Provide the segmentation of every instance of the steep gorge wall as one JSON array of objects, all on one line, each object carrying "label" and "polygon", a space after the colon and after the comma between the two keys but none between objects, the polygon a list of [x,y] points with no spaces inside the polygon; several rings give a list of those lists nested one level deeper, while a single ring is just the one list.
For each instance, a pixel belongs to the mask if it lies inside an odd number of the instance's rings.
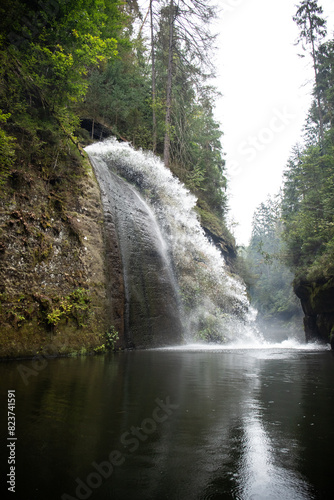
[{"label": "steep gorge wall", "polygon": [[[109,208],[100,189],[92,167],[87,158],[83,159],[73,147],[46,164],[37,161],[27,165],[16,165],[1,190],[0,203],[0,358],[33,356],[37,353],[51,355],[85,354],[105,344],[107,331],[113,326],[120,335],[116,347],[122,347],[160,345],[180,342],[181,336],[181,325],[176,315],[177,301],[170,304],[164,295],[168,287],[162,286],[162,305],[153,310],[151,324],[138,321],[143,314],[142,297],[137,302],[137,306],[130,309],[132,335],[126,329],[126,295],[119,235],[115,223],[115,212]],[[233,259],[230,243],[208,212],[200,213],[204,229],[209,237],[220,249],[229,264]],[[153,338],[151,325],[155,323],[155,331],[161,331],[161,338]],[[159,278],[164,283],[163,272]],[[138,287],[134,280],[134,290]],[[145,272],[140,279],[144,280]]]},{"label": "steep gorge wall", "polygon": [[122,339],[124,298],[121,285],[115,287],[115,282],[121,283],[122,266],[115,241],[111,241],[112,235],[104,232],[104,217],[97,180],[88,161],[69,154],[66,160],[67,164],[66,175],[63,170],[32,166],[28,171],[17,169],[11,175],[6,186],[2,186],[0,210],[0,357],[32,356],[37,353],[54,354],[84,353],[92,350],[105,342],[105,332],[114,324]]},{"label": "steep gorge wall", "polygon": [[304,328],[307,341],[319,341],[325,343],[330,343],[333,350],[334,346],[334,277],[327,280],[321,280],[317,282],[300,282],[295,284],[294,290],[301,302],[304,314]]},{"label": "steep gorge wall", "polygon": [[121,255],[123,274],[118,281],[114,268],[109,279],[112,284],[110,291],[111,300],[116,306],[114,291],[122,290],[125,300],[123,309],[124,343],[126,347],[154,347],[179,344],[182,339],[182,329],[179,293],[171,262],[168,255],[167,244],[162,234],[153,212],[135,188],[124,179],[111,170],[104,161],[92,155],[91,159],[101,190],[101,195],[105,218],[105,231],[108,238],[106,250],[109,254],[107,262],[114,262],[116,254]]},{"label": "steep gorge wall", "polygon": [[[0,358],[33,356],[37,354],[54,355],[83,354],[93,351],[107,342],[106,333],[113,327],[119,334],[115,347],[145,347],[175,343],[181,340],[181,326],[177,313],[177,305],[164,279],[163,265],[154,272],[160,284],[160,291],[151,285],[156,258],[153,240],[143,256],[138,250],[135,233],[131,260],[134,261],[131,280],[132,296],[131,305],[126,319],[127,306],[120,241],[129,238],[116,227],[117,211],[100,189],[96,175],[88,159],[83,159],[71,153],[60,170],[30,165],[28,170],[18,169],[9,177],[7,185],[2,187],[0,207]],[[110,187],[116,206],[126,183],[115,176],[115,186]],[[143,224],[141,231],[145,240],[148,229],[142,219],[143,214],[141,209],[131,231]],[[145,259],[151,261],[148,265],[151,270],[139,268]],[[144,279],[144,289],[140,288],[139,279]],[[133,216],[125,216],[130,224]],[[157,297],[160,293],[161,299],[158,306]]]}]

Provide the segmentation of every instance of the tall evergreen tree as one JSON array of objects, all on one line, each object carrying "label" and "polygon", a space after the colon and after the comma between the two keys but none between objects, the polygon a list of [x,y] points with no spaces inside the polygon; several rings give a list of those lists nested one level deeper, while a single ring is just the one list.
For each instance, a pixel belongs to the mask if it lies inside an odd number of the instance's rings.
[{"label": "tall evergreen tree", "polygon": [[172,91],[173,73],[174,40],[174,25],[176,17],[176,10],[178,10],[174,8],[174,0],[170,0],[169,6],[168,37],[168,55],[167,76],[166,99],[166,110],[165,127],[164,150],[164,163],[166,167],[169,167],[170,155],[171,126]]},{"label": "tall evergreen tree", "polygon": [[[163,4],[160,12],[163,18],[168,19],[167,29],[165,28],[165,36],[167,36],[167,67],[166,94],[165,128],[164,145],[164,164],[169,167],[170,157],[170,148],[172,129],[171,121],[172,111],[173,75],[175,68],[176,60],[180,61],[185,60],[188,65],[192,64],[196,69],[196,77],[202,79],[208,75],[208,69],[210,68],[209,74],[212,74],[212,67],[211,60],[209,56],[212,50],[212,46],[215,36],[210,33],[210,23],[216,16],[216,8],[200,0],[181,0],[177,3],[173,0],[168,0],[168,3]],[[166,23],[160,23],[160,28]]]},{"label": "tall evergreen tree", "polygon": [[249,286],[249,290],[252,304],[258,311],[259,315],[258,319],[266,328],[266,323],[280,320],[289,321],[295,318],[300,319],[300,307],[297,299],[294,295],[292,287],[293,274],[284,263],[282,259],[284,248],[281,235],[283,228],[281,217],[281,209],[280,196],[270,197],[255,210],[253,218],[251,239],[245,253],[246,264],[252,273]]},{"label": "tall evergreen tree", "polygon": [[310,47],[310,53],[312,58],[315,81],[315,94],[319,124],[319,139],[323,140],[324,125],[323,120],[323,114],[318,84],[319,84],[319,73],[317,55],[317,51],[319,43],[326,35],[326,20],[322,17],[323,11],[322,7],[318,5],[318,0],[302,0],[293,19],[300,29],[300,33],[298,43],[302,43],[303,49],[306,50],[305,44]]},{"label": "tall evergreen tree", "polygon": [[157,127],[156,104],[156,80],[155,57],[155,51],[154,28],[154,24],[153,1],[155,0],[150,0],[150,8],[149,6],[150,14],[150,26],[151,48],[151,63],[152,69],[151,73],[152,77],[152,111],[153,133],[153,137],[152,139],[153,145],[152,149],[154,154],[156,152],[157,142]]},{"label": "tall evergreen tree", "polygon": [[[334,134],[333,118],[334,96],[333,86],[334,82],[333,66],[334,56],[334,50],[333,39],[317,47],[316,57],[317,79],[315,89],[321,105],[324,126],[323,137],[316,140],[310,135],[304,147],[296,149],[288,163],[284,181],[284,194],[282,204],[284,227],[283,236],[286,242],[286,261],[295,274],[297,283],[300,280],[313,280],[326,279],[334,273]],[[314,105],[310,108],[308,123],[315,122],[315,110]]]}]

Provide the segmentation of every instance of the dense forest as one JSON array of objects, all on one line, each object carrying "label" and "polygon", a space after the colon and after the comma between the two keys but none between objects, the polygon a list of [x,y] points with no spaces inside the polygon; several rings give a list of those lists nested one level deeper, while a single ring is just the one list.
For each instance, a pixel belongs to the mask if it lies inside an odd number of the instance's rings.
[{"label": "dense forest", "polygon": [[303,50],[302,57],[308,57],[312,64],[314,77],[312,104],[307,117],[302,143],[295,146],[286,166],[281,193],[274,199],[269,199],[258,208],[254,216],[252,238],[246,253],[246,262],[255,269],[255,276],[249,278],[251,283],[250,288],[255,304],[268,320],[271,316],[290,318],[299,314],[291,293],[292,287],[301,300],[305,316],[305,330],[308,338],[321,338],[328,341],[334,332],[333,280],[334,274],[334,173],[334,95],[333,91],[334,75],[334,40],[327,37],[326,22],[323,11],[316,1],[303,0],[298,7],[294,19],[300,31],[299,42]]},{"label": "dense forest", "polygon": [[301,330],[302,320],[300,303],[293,290],[292,283],[294,277],[293,273],[286,264],[284,257],[284,244],[282,237],[284,228],[281,213],[281,196],[269,197],[254,211],[251,238],[248,247],[239,250],[240,256],[244,263],[243,274],[248,285],[248,289],[252,305],[257,311],[257,321],[266,338],[278,339],[296,335],[296,331]]},{"label": "dense forest", "polygon": [[216,16],[216,9],[198,0],[178,2],[150,1],[149,12],[141,13],[136,1],[121,2],[116,0],[72,2],[68,1],[50,2],[45,4],[28,2],[3,2],[1,9],[1,110],[2,158],[1,175],[2,183],[11,175],[14,164],[29,163],[31,158],[43,158],[52,140],[56,145],[55,154],[61,154],[61,144],[69,140],[78,145],[88,140],[81,127],[87,128],[92,139],[102,138],[111,133],[135,146],[150,149],[163,157],[166,165],[200,198],[199,211],[206,215],[208,206],[212,214],[212,222],[218,224],[226,210],[224,163],[220,138],[222,134],[213,114],[216,90],[206,82],[213,77],[212,52],[214,37],[210,31],[210,23]]}]

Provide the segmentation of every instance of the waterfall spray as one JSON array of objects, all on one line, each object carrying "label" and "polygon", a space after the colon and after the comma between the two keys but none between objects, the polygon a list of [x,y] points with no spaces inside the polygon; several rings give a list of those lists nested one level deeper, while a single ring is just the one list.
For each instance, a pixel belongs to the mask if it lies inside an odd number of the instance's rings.
[{"label": "waterfall spray", "polygon": [[[178,310],[182,325],[183,335],[186,340],[199,339],[220,342],[249,340],[257,335],[250,321],[251,312],[247,298],[245,287],[241,279],[231,274],[221,253],[206,237],[195,212],[196,198],[186,188],[163,164],[159,158],[149,152],[136,151],[128,143],[118,143],[114,138],[94,144],[86,148],[99,179],[99,170],[106,169],[126,180],[144,199],[159,227],[159,236],[154,236],[164,253],[170,276],[176,277],[176,284],[173,289],[177,293],[182,306]],[[127,238],[124,234],[120,238]]]}]

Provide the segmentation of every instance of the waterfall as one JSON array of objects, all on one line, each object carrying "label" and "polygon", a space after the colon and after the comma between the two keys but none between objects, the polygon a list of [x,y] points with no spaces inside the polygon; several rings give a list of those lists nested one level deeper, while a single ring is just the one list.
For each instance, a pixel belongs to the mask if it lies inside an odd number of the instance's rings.
[{"label": "waterfall", "polygon": [[201,339],[218,342],[243,341],[254,338],[256,333],[249,320],[251,314],[243,282],[230,273],[220,252],[206,237],[194,209],[197,200],[185,187],[163,164],[159,158],[149,152],[136,151],[128,143],[119,143],[113,138],[86,147],[100,186],[105,214],[115,219],[123,267],[125,294],[125,329],[129,344],[156,345],[166,343],[180,343],[181,333],[185,340]]}]

